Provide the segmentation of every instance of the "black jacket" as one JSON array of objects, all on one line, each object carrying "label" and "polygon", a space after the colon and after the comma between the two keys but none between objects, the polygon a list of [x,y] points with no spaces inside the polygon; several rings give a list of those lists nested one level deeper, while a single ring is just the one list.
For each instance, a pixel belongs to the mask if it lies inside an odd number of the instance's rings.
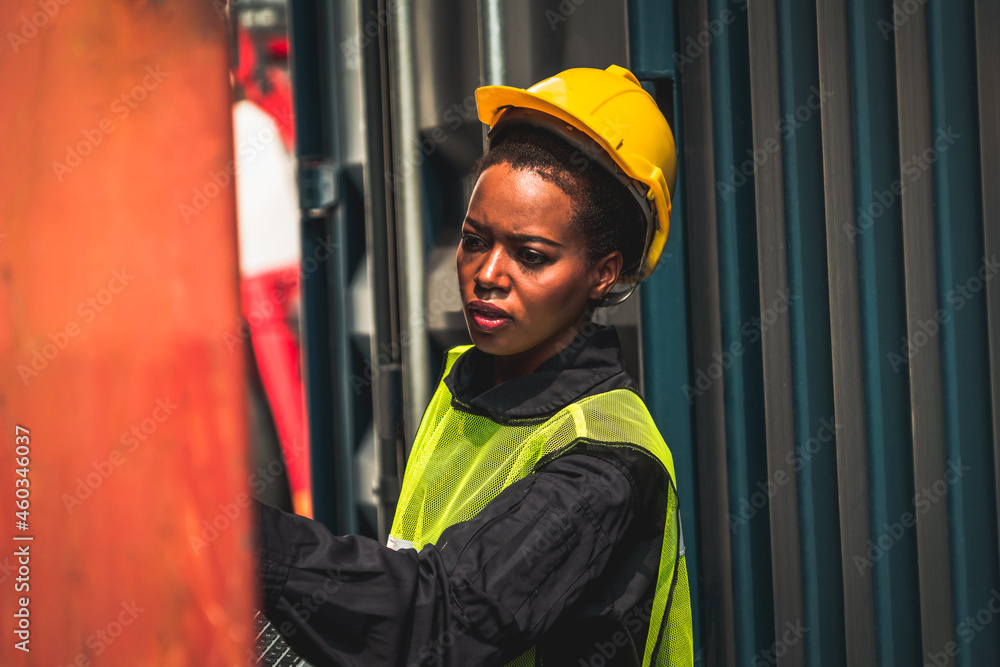
[{"label": "black jacket", "polygon": [[[547,665],[638,665],[641,661],[659,562],[667,494],[666,472],[653,456],[627,448],[582,444],[505,489],[474,518],[446,529],[436,544],[416,550],[393,551],[374,540],[358,536],[333,536],[322,524],[260,505],[260,566],[267,614],[303,658],[320,665],[502,665],[537,643]],[[600,326],[542,364],[534,373],[492,387],[493,357],[474,348],[460,356],[446,380],[454,396],[453,407],[485,414],[497,421],[517,417],[550,415],[579,398],[634,384],[624,370],[616,329]]]}]

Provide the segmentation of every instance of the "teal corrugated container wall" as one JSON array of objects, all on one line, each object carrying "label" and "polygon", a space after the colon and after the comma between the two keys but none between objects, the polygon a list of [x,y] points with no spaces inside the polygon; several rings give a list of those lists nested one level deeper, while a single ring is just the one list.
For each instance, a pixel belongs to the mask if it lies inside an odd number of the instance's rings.
[{"label": "teal corrugated container wall", "polygon": [[[992,0],[626,0],[629,65],[657,101],[675,130],[680,162],[670,237],[658,270],[641,289],[641,354],[645,397],[675,457],[693,604],[697,664],[724,666],[999,665],[1000,650],[1000,279],[1000,2]],[[313,437],[318,515],[343,532],[376,529],[368,468],[355,465],[375,457],[362,444],[368,423],[380,424],[379,501],[391,509],[400,436],[401,355],[375,370],[371,389],[349,388],[389,348],[402,351],[395,249],[400,219],[388,176],[408,173],[403,146],[393,145],[390,84],[409,74],[397,67],[415,57],[387,38],[405,27],[383,0],[321,3],[324,20],[316,24],[307,3],[293,3],[293,23],[321,26],[292,42],[300,61],[295,76],[314,147],[300,148],[306,245],[338,233],[352,252],[321,271],[304,298],[311,431],[340,438]],[[617,6],[572,0],[506,0],[508,36],[530,32],[537,56],[521,74],[535,80],[537,57],[554,67],[572,45],[576,54],[621,40],[606,21]],[[478,48],[474,38],[437,59],[440,35],[465,34],[481,18],[465,3],[393,3],[424,12],[419,55],[429,64],[431,111],[460,107],[471,85],[459,73]],[[455,221],[463,165],[476,157],[481,129],[474,116],[451,129],[448,115],[431,114],[417,130],[448,129],[447,137],[410,177],[423,179],[426,220]],[[366,141],[362,157],[342,155],[361,123],[350,100],[363,89]],[[345,60],[348,40],[371,28],[380,33],[361,50],[364,76]],[[371,333],[357,325],[351,304],[374,303]],[[366,254],[373,285],[348,281]],[[338,427],[328,417],[335,402],[352,418]],[[452,343],[443,317],[436,343]],[[572,30],[569,21],[596,12]],[[315,142],[334,141],[334,155]]]},{"label": "teal corrugated container wall", "polygon": [[997,493],[1000,476],[1000,279],[1000,218],[996,156],[1000,150],[1000,4],[989,0],[903,0],[898,2],[759,0],[628,0],[630,65],[672,120],[681,159],[672,226],[663,265],[642,290],[643,364],[649,404],[677,459],[693,599],[697,660],[707,665],[996,665],[1000,657],[1000,540]]}]

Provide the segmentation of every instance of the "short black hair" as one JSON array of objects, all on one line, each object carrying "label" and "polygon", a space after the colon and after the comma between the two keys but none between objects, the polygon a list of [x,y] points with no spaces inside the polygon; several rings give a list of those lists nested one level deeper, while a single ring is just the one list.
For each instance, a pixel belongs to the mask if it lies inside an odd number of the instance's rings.
[{"label": "short black hair", "polygon": [[[472,175],[476,180],[489,167],[506,163],[514,170],[528,170],[559,187],[572,200],[574,214],[571,223],[588,241],[587,262],[589,266],[616,249],[624,256],[620,277],[634,277],[639,270],[645,245],[646,219],[638,203],[625,186],[584,151],[574,147],[551,132],[527,125],[514,125],[492,139],[489,148],[474,165]],[[594,150],[603,150],[594,143]]]}]

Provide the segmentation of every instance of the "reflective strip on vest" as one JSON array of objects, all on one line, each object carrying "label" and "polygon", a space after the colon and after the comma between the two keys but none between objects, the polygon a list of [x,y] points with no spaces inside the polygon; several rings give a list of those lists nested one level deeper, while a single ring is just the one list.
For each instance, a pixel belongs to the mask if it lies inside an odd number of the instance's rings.
[{"label": "reflective strip on vest", "polygon": [[387,541],[387,545],[389,548],[397,551],[403,549],[414,549],[415,547],[411,541],[396,538],[390,535]]},{"label": "reflective strip on vest", "polygon": [[[420,549],[436,542],[446,527],[472,518],[506,487],[534,472],[540,461],[548,462],[583,441],[646,450],[658,459],[669,476],[669,496],[659,570],[642,665],[693,665],[691,616],[671,454],[639,395],[625,387],[578,400],[547,419],[514,420],[505,424],[452,407],[452,394],[442,379],[421,421],[409,458],[389,540],[389,547]],[[443,377],[447,376],[459,356],[473,346],[461,346],[449,350]],[[534,648],[511,664],[534,664]],[[667,622],[661,640],[661,624]]]}]

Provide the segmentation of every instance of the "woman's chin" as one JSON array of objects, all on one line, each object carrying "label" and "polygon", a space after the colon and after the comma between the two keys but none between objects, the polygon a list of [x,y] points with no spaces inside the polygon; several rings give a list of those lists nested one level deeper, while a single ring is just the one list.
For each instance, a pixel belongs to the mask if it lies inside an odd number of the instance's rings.
[{"label": "woman's chin", "polygon": [[473,344],[480,350],[489,354],[500,356],[507,354],[502,340],[498,339],[498,336],[484,333],[475,330],[471,326],[469,331]]},{"label": "woman's chin", "polygon": [[478,329],[474,324],[470,324],[468,330],[473,343],[479,350],[495,356],[504,356],[512,354],[518,351],[512,343],[507,331],[485,332]]}]

